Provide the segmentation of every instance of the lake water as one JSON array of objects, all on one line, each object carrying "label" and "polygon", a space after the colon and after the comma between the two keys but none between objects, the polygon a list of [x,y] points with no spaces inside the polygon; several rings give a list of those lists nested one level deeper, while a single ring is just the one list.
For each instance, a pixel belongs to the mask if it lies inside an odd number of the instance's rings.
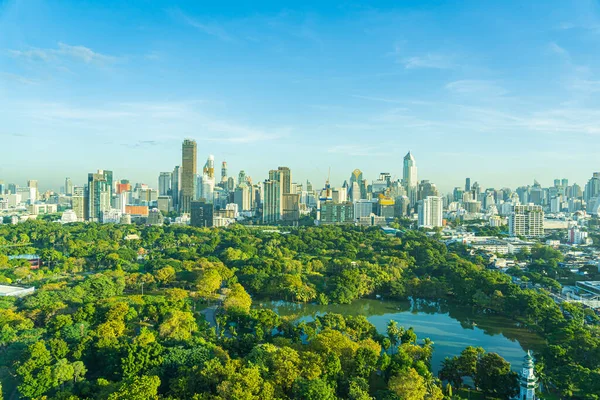
[{"label": "lake water", "polygon": [[401,302],[384,300],[362,299],[347,305],[332,305],[298,304],[279,301],[256,302],[253,306],[273,309],[282,317],[290,317],[298,321],[311,321],[316,316],[330,312],[349,316],[364,315],[376,327],[379,332],[385,334],[389,320],[394,320],[406,329],[413,327],[420,341],[425,338],[430,338],[434,343],[434,352],[432,360],[432,370],[436,375],[444,358],[458,355],[467,346],[483,347],[487,352],[496,352],[510,362],[513,369],[517,370],[521,368],[523,358],[527,350],[535,350],[544,342],[539,336],[526,330],[510,319],[494,315],[476,314],[467,308],[418,300],[410,302]]}]

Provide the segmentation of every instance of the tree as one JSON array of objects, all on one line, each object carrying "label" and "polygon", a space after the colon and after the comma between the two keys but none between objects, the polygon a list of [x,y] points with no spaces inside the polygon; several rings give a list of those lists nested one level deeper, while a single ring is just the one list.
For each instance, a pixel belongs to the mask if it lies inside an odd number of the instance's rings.
[{"label": "tree", "polygon": [[161,337],[173,340],[182,341],[186,341],[190,339],[193,333],[197,331],[198,327],[194,316],[191,312],[187,312],[176,310],[172,310],[167,316],[163,322],[159,327],[159,332]]},{"label": "tree", "polygon": [[220,273],[215,269],[208,269],[202,273],[196,282],[196,285],[199,296],[205,298],[209,298],[213,296],[221,287],[222,283],[222,279]]},{"label": "tree", "polygon": [[224,309],[228,312],[238,313],[245,314],[249,313],[252,302],[250,295],[247,293],[242,285],[236,282],[227,293],[223,305]]},{"label": "tree", "polygon": [[175,276],[175,270],[172,266],[167,266],[156,271],[155,276],[157,281],[158,281],[164,285],[165,285],[174,280]]},{"label": "tree", "polygon": [[406,373],[392,376],[389,381],[388,384],[389,389],[404,400],[423,400],[427,393],[427,389],[425,385],[425,379],[421,376],[418,373],[414,368],[409,368]]},{"label": "tree", "polygon": [[314,379],[310,380],[304,379],[300,379],[295,382],[293,391],[295,399],[302,400],[333,400],[337,399],[334,389],[325,381],[321,379]]},{"label": "tree", "polygon": [[153,400],[158,399],[158,388],[161,382],[159,377],[142,375],[143,376],[137,376],[129,380],[123,381],[119,386],[118,390],[108,396],[108,400],[118,400],[122,399],[133,400]]},{"label": "tree", "polygon": [[482,390],[487,395],[503,398],[511,398],[517,394],[518,390],[518,378],[516,373],[511,371],[509,363],[496,353],[487,353],[482,356],[477,365],[474,381],[476,386]]}]

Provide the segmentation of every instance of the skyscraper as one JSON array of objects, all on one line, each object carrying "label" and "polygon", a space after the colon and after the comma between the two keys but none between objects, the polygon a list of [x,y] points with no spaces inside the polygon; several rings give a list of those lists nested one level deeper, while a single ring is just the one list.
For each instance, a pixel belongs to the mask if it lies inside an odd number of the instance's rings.
[{"label": "skyscraper", "polygon": [[221,182],[223,183],[227,182],[228,178],[227,173],[227,162],[225,161],[222,162],[221,173]]},{"label": "skyscraper", "polygon": [[418,182],[417,173],[417,168],[415,159],[411,152],[409,151],[404,158],[403,165],[403,183],[406,188],[413,187],[417,186]]},{"label": "skyscraper", "polygon": [[27,186],[30,190],[30,199],[31,203],[33,203],[37,200],[39,199],[39,194],[38,181],[36,180],[28,180],[27,182]]},{"label": "skyscraper", "polygon": [[102,221],[102,212],[110,210],[111,206],[111,195],[112,171],[97,170],[99,171],[96,173],[90,173],[88,174],[87,203],[87,216],[90,221]]},{"label": "skyscraper", "polygon": [[263,192],[264,196],[263,201],[263,223],[267,224],[270,223],[275,223],[281,220],[282,208],[282,186],[281,181],[272,179],[263,181]]},{"label": "skyscraper", "polygon": [[214,156],[210,154],[204,166],[203,170],[203,174],[208,176],[209,179],[213,179],[213,181],[215,176],[214,173]]},{"label": "skyscraper", "polygon": [[465,190],[463,191],[468,192],[471,190],[471,180],[468,176],[465,181]]},{"label": "skyscraper", "polygon": [[429,196],[419,202],[418,213],[418,223],[419,227],[424,227],[429,228],[442,226],[442,211],[443,199],[438,196]]},{"label": "skyscraper", "polygon": [[171,188],[172,206],[174,210],[179,210],[180,199],[181,193],[181,169],[179,166],[175,166],[173,172],[172,171]]},{"label": "skyscraper", "polygon": [[171,184],[172,176],[171,172],[161,172],[158,179],[158,186],[159,196],[166,196],[170,194],[171,188]]},{"label": "skyscraper", "polygon": [[190,204],[191,213],[190,218],[190,225],[197,227],[213,227],[213,204],[202,201],[191,201]]},{"label": "skyscraper", "polygon": [[71,178],[67,177],[65,180],[65,194],[68,196],[72,196],[73,194],[73,186]]},{"label": "skyscraper", "polygon": [[195,140],[185,139],[182,145],[181,190],[181,198],[180,211],[183,213],[189,213],[191,210],[191,202],[194,198],[195,190],[195,184],[197,169],[197,145]]},{"label": "skyscraper", "polygon": [[415,204],[417,200],[417,184],[418,186],[417,168],[415,159],[411,152],[409,151],[404,158],[403,163],[403,176],[402,183],[406,190],[408,196],[410,200],[411,204]]}]

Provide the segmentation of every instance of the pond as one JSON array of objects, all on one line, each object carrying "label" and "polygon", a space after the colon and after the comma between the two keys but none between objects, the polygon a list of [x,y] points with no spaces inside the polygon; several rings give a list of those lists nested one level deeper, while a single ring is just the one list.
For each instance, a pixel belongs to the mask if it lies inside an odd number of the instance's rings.
[{"label": "pond", "polygon": [[270,301],[256,302],[254,307],[270,308],[282,316],[292,317],[298,321],[311,321],[316,316],[330,312],[349,316],[364,315],[376,327],[379,332],[385,334],[388,322],[394,320],[406,329],[413,327],[421,343],[422,339],[429,338],[434,342],[434,352],[432,360],[432,370],[436,375],[444,358],[458,355],[467,346],[483,347],[487,352],[496,352],[510,362],[514,370],[520,370],[527,349],[534,351],[544,344],[543,339],[520,326],[514,321],[497,315],[477,314],[468,308],[421,300],[403,302],[371,299],[361,299],[347,305],[334,304],[330,305],[300,304],[278,301]]}]

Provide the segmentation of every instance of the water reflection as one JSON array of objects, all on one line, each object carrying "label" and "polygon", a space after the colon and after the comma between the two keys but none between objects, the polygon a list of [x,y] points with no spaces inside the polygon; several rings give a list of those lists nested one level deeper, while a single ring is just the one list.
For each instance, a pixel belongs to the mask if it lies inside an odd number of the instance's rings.
[{"label": "water reflection", "polygon": [[457,355],[467,346],[480,346],[489,352],[497,352],[513,365],[517,370],[527,350],[536,350],[544,342],[539,336],[519,326],[516,322],[500,316],[473,312],[470,308],[451,305],[446,302],[435,302],[419,299],[404,302],[383,300],[362,299],[347,305],[334,304],[330,305],[300,304],[277,301],[256,304],[257,307],[263,307],[272,309],[282,316],[291,318],[298,321],[312,321],[316,316],[331,312],[348,316],[365,315],[380,333],[385,333],[389,321],[394,320],[406,328],[413,327],[420,340],[428,337],[436,344],[431,366],[436,374],[444,357]]}]

